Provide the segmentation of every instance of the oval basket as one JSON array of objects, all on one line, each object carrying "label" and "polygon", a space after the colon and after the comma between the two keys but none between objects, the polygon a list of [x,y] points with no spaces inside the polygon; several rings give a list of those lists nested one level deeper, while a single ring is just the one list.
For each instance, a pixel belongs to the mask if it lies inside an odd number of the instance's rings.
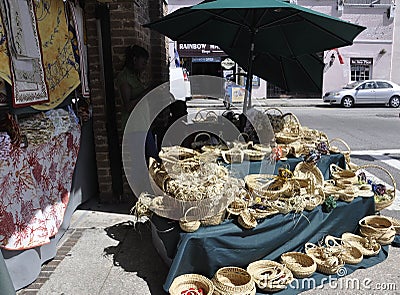
[{"label": "oval basket", "polygon": [[381,245],[374,240],[363,237],[350,233],[343,233],[342,236],[342,240],[346,241],[347,242],[353,246],[358,248],[364,256],[373,256],[377,255],[380,251],[381,249]]},{"label": "oval basket", "polygon": [[264,291],[273,292],[279,291],[285,289],[293,280],[293,275],[291,271],[282,264],[274,261],[268,260],[261,260],[248,264],[247,271],[249,272],[259,288]]},{"label": "oval basket", "polygon": [[251,229],[256,227],[258,223],[257,222],[256,218],[247,210],[245,210],[241,212],[238,217],[238,222],[243,228],[247,229]]},{"label": "oval basket", "polygon": [[200,225],[201,225],[200,221],[186,221],[180,220],[179,223],[180,227],[183,231],[191,233],[192,232],[194,232],[199,229]]},{"label": "oval basket", "polygon": [[332,247],[337,249],[340,251],[340,255],[343,260],[346,264],[350,264],[354,265],[360,263],[363,259],[363,255],[361,251],[356,247],[341,239],[333,236],[328,235],[325,239],[325,243],[328,247]]},{"label": "oval basket", "polygon": [[353,184],[357,184],[358,182],[358,178],[355,172],[351,170],[347,170],[343,169],[335,164],[332,163],[330,166],[330,171],[332,178],[336,180],[340,180],[345,179],[349,181]]},{"label": "oval basket", "polygon": [[226,209],[228,213],[234,215],[238,215],[242,212],[247,209],[247,204],[244,200],[240,199],[236,199],[230,204],[229,205],[227,209]]},{"label": "oval basket", "polygon": [[359,221],[360,231],[361,235],[371,238],[375,239],[379,244],[383,245],[387,245],[392,243],[395,237],[396,232],[392,223],[388,218],[381,216],[374,215],[372,216],[367,216]]},{"label": "oval basket", "polygon": [[245,270],[241,268],[235,267],[223,267],[217,271],[212,279],[215,289],[213,294],[220,295],[255,295],[256,291],[255,283],[250,274]]},{"label": "oval basket", "polygon": [[304,278],[309,277],[316,271],[317,267],[316,263],[312,257],[306,254],[298,252],[288,252],[281,255],[281,261],[292,273],[294,277],[299,278]]},{"label": "oval basket", "polygon": [[267,153],[260,151],[252,149],[244,149],[243,151],[244,155],[244,159],[250,161],[262,161]]},{"label": "oval basket", "polygon": [[244,179],[247,187],[251,193],[255,193],[258,196],[267,198],[271,200],[274,200],[286,194],[291,188],[289,182],[285,181],[277,180],[276,175],[264,174],[248,174]]},{"label": "oval basket", "polygon": [[203,293],[197,292],[199,293],[189,293],[191,294],[206,295],[210,295],[214,294],[214,286],[212,282],[207,278],[201,275],[195,274],[186,274],[177,277],[174,279],[169,289],[170,295],[182,295],[182,292],[186,291],[192,288],[196,290],[202,289]]},{"label": "oval basket", "polygon": [[389,178],[392,183],[392,189],[387,189],[385,194],[383,196],[379,196],[375,195],[375,207],[376,211],[380,211],[388,207],[393,204],[394,201],[396,196],[396,182],[391,173],[386,169],[378,165],[370,164],[368,165],[364,165],[359,167],[357,171],[357,172],[370,168],[377,169],[382,171],[387,174]]},{"label": "oval basket", "polygon": [[310,243],[305,243],[305,250],[306,254],[310,255],[315,261],[317,265],[317,271],[328,275],[335,274],[345,265],[342,259],[339,255],[339,252],[335,253],[330,253],[326,247],[318,246],[314,244]]}]

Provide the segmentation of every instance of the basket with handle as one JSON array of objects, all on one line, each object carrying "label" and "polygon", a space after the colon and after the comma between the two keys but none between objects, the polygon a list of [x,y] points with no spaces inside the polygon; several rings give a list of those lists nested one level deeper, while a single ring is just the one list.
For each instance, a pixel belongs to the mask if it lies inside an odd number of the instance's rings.
[{"label": "basket with handle", "polygon": [[316,263],[312,257],[304,253],[298,252],[287,252],[281,255],[281,261],[292,273],[294,277],[299,278],[304,278],[309,277],[316,271],[317,267]]},{"label": "basket with handle", "polygon": [[170,295],[180,295],[184,294],[197,295],[210,295],[214,294],[214,286],[211,281],[207,278],[201,275],[197,274],[185,274],[175,278],[172,283],[169,290]]},{"label": "basket with handle", "polygon": [[[205,132],[201,132],[197,134],[196,135],[191,145],[193,149],[199,149],[203,147],[203,146],[207,146],[211,145],[211,136],[209,133]],[[199,141],[199,137],[200,138],[203,137],[207,138],[208,139],[204,140]]]},{"label": "basket with handle", "polygon": [[300,133],[301,126],[299,121],[297,117],[292,113],[287,113],[282,116],[283,123],[284,121],[284,126],[282,130],[278,132],[275,133],[275,138],[277,143],[280,144],[289,144],[301,138]]},{"label": "basket with handle", "polygon": [[219,119],[219,118],[218,114],[214,111],[212,110],[202,109],[197,112],[193,118],[192,121],[196,123],[218,123]]},{"label": "basket with handle", "polygon": [[360,231],[361,235],[367,237],[372,238],[382,245],[386,245],[391,244],[395,237],[396,232],[392,223],[388,218],[381,216],[375,215],[367,216],[359,221]]},{"label": "basket with handle", "polygon": [[288,181],[281,180],[276,178],[276,175],[262,174],[250,174],[245,177],[245,182],[250,192],[254,195],[267,198],[271,200],[274,200],[286,194],[290,191],[291,187]]},{"label": "basket with handle", "polygon": [[271,107],[264,110],[264,114],[266,114],[270,122],[274,132],[276,133],[282,131],[284,127],[283,113],[280,109],[273,107]]},{"label": "basket with handle", "polygon": [[315,261],[317,265],[317,271],[328,275],[335,274],[344,266],[344,262],[340,256],[340,251],[331,251],[333,250],[322,246],[318,246],[312,243],[305,243],[305,253],[311,256]]},{"label": "basket with handle", "polygon": [[356,247],[351,245],[351,244],[344,240],[340,238],[329,235],[325,237],[325,243],[327,247],[332,247],[338,249],[339,252],[340,250],[340,255],[343,260],[346,264],[356,264],[360,263],[363,259],[363,255],[361,251]]},{"label": "basket with handle", "polygon": [[219,295],[256,295],[256,290],[255,283],[251,275],[245,270],[241,268],[232,266],[223,267],[218,270],[217,271],[211,280],[215,287],[214,294]]},{"label": "basket with handle", "polygon": [[293,280],[293,275],[291,271],[284,265],[274,261],[268,260],[259,260],[248,264],[247,270],[251,275],[257,286],[264,291],[273,292],[279,291],[285,289]]},{"label": "basket with handle", "polygon": [[394,201],[396,196],[396,182],[394,178],[390,172],[386,169],[378,165],[371,164],[365,165],[359,167],[357,171],[358,174],[364,170],[371,169],[376,169],[382,172],[387,175],[391,182],[392,188],[385,188],[384,192],[382,193],[375,189],[376,190],[373,189],[374,194],[375,204],[376,211],[380,211],[388,207],[393,204]]},{"label": "basket with handle", "polygon": [[373,256],[377,255],[380,251],[381,249],[381,245],[374,240],[376,239],[364,237],[356,235],[355,234],[346,232],[342,234],[341,238],[348,243],[355,247],[357,247],[364,256]]},{"label": "basket with handle", "polygon": [[341,180],[345,179],[349,181],[354,184],[357,184],[358,182],[358,178],[355,172],[351,170],[348,170],[344,169],[333,163],[330,166],[330,172],[333,179],[337,180]]},{"label": "basket with handle", "polygon": [[230,204],[229,205],[226,210],[227,210],[228,213],[236,216],[240,214],[243,211],[247,209],[247,202],[239,198],[237,198]]},{"label": "basket with handle", "polygon": [[223,159],[227,164],[238,163],[242,163],[244,159],[244,153],[241,149],[237,148],[233,148],[226,151],[221,151],[221,154]]},{"label": "basket with handle", "polygon": [[194,209],[196,209],[196,207],[192,207],[187,210],[186,211],[183,218],[179,221],[180,228],[184,231],[189,233],[194,232],[199,229],[200,225],[201,225],[200,221],[196,220],[190,221],[187,220],[187,216],[188,212]]}]

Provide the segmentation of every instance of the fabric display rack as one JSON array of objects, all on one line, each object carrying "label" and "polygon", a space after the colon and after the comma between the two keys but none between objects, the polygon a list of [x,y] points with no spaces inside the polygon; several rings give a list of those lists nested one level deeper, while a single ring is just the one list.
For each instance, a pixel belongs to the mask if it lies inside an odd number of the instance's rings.
[{"label": "fabric display rack", "polygon": [[84,33],[82,8],[75,1],[44,3],[35,3],[31,0],[19,2],[17,6],[10,0],[0,1],[0,16],[1,20],[0,33],[4,37],[0,45],[0,245],[1,249],[0,262],[0,284],[7,294],[27,286],[37,278],[42,264],[56,256],[57,244],[69,226],[72,214],[77,206],[97,194],[97,181],[91,115],[81,118],[78,108],[84,106],[85,112],[89,113],[90,101],[87,74],[87,55],[83,37]]},{"label": "fabric display rack", "polygon": [[[341,138],[329,139],[323,132],[302,126],[293,113],[283,114],[278,108],[254,112],[251,124],[241,138],[232,142],[208,140],[206,134],[200,139],[195,137],[193,149],[180,146],[164,147],[159,155],[163,162],[150,161],[149,173],[155,194],[141,193],[134,212],[139,216],[146,215],[150,217],[154,245],[162,258],[170,267],[164,286],[164,291],[175,294],[267,294],[272,292],[282,294],[295,294],[308,288],[300,280],[312,278],[316,285],[322,284],[328,275],[337,278],[352,273],[357,269],[370,267],[386,259],[389,245],[393,242],[399,230],[399,222],[391,218],[377,215],[383,209],[391,205],[395,199],[396,185],[394,179],[385,168],[375,165],[357,166],[350,160],[351,149]],[[212,112],[203,112],[204,116],[196,114],[194,124],[221,124],[221,118]],[[264,130],[272,130],[272,142],[260,143],[257,136]]]}]

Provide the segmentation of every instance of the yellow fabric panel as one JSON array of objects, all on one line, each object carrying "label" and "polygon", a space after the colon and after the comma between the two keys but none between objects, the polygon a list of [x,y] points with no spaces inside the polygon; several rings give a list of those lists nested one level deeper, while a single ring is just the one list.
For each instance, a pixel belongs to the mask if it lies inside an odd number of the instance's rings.
[{"label": "yellow fabric panel", "polygon": [[[44,104],[34,105],[32,107],[39,110],[48,110],[57,107],[80,83],[79,70],[79,66],[75,61],[66,19],[64,2],[59,0],[42,0],[40,1],[34,1],[35,5],[35,10],[41,42],[43,67],[45,72],[47,84],[49,92],[49,102]],[[0,77],[11,83],[8,51],[6,41],[4,35],[4,27],[1,22],[0,31]]]}]

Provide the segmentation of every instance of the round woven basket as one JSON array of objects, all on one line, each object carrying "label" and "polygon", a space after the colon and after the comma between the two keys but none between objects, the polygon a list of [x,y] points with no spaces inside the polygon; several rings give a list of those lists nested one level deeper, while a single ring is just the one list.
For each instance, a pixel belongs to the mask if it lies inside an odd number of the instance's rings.
[{"label": "round woven basket", "polygon": [[400,233],[400,220],[397,219],[392,217],[385,217],[387,218],[391,221],[397,234],[399,235]]},{"label": "round woven basket", "polygon": [[379,196],[375,195],[375,207],[376,211],[380,211],[388,207],[393,204],[394,201],[396,196],[396,182],[394,178],[390,172],[386,169],[378,165],[370,164],[368,165],[364,165],[359,167],[358,171],[365,170],[369,168],[377,169],[382,171],[386,174],[387,174],[392,184],[393,189],[387,189],[385,194],[383,196]]},{"label": "round woven basket", "polygon": [[248,273],[250,273],[253,279],[256,283],[258,287],[264,291],[273,292],[279,291],[285,289],[293,280],[293,275],[291,271],[282,264],[274,261],[268,260],[260,260],[249,264],[247,268]]},{"label": "round woven basket", "polygon": [[258,196],[264,197],[270,200],[274,200],[286,194],[291,188],[289,182],[281,180],[276,178],[276,175],[262,174],[248,174],[244,179],[247,187],[251,193],[255,193]]},{"label": "round woven basket", "polygon": [[336,237],[328,235],[325,239],[325,243],[328,247],[332,247],[336,249],[340,252],[340,255],[343,260],[346,264],[352,264],[352,265],[360,263],[363,259],[363,255],[361,251],[356,247],[347,242],[346,241]]},{"label": "round woven basket", "polygon": [[270,154],[272,150],[271,146],[262,144],[253,144],[252,148],[255,150],[261,151],[262,152],[266,154]]},{"label": "round woven basket", "polygon": [[244,159],[244,152],[241,150],[236,148],[225,151],[221,151],[221,154],[223,159],[227,164],[238,163],[242,163]]},{"label": "round woven basket", "polygon": [[240,199],[235,199],[228,207],[227,209],[226,209],[228,213],[234,215],[238,215],[242,212],[247,209],[247,204],[244,200]]},{"label": "round woven basket", "polygon": [[[212,295],[214,291],[214,286],[212,282],[207,278],[201,275],[195,274],[185,274],[175,278],[170,287],[169,290],[170,295],[180,295],[185,294],[184,291],[188,291],[189,289],[193,289],[193,293],[188,293],[188,294],[205,295]],[[197,290],[202,289],[202,294]]]},{"label": "round woven basket", "polygon": [[363,237],[350,233],[343,233],[342,235],[342,239],[353,246],[358,248],[364,256],[373,256],[377,255],[380,251],[381,249],[381,245],[374,240]]},{"label": "round woven basket", "polygon": [[330,166],[330,172],[333,179],[337,180],[341,180],[345,179],[353,184],[357,184],[358,182],[358,178],[355,172],[351,170],[347,170],[343,169],[335,164],[332,163]]},{"label": "round woven basket", "polygon": [[250,274],[245,270],[241,268],[235,267],[223,267],[217,271],[212,279],[215,289],[213,294],[222,295],[254,295],[256,292],[255,283]]},{"label": "round woven basket", "polygon": [[372,216],[367,216],[359,221],[360,231],[361,235],[371,238],[375,239],[379,244],[383,245],[387,245],[392,243],[395,237],[396,232],[392,223],[388,218],[381,216],[374,215]]},{"label": "round woven basket", "polygon": [[238,217],[238,222],[243,228],[247,229],[251,229],[256,227],[258,223],[257,222],[256,218],[247,210],[245,210],[241,212]]},{"label": "round woven basket", "polygon": [[305,210],[311,211],[321,204],[325,201],[325,194],[322,188],[320,187],[319,187],[315,190],[314,194],[307,194],[304,196],[303,197],[305,205]]},{"label": "round woven basket", "polygon": [[328,275],[335,274],[344,266],[344,263],[338,252],[330,252],[326,247],[318,246],[314,244],[310,243],[305,243],[305,250],[306,254],[310,255],[315,261],[317,265],[317,271]]},{"label": "round woven basket", "polygon": [[299,278],[304,278],[309,277],[316,271],[317,267],[316,263],[312,257],[306,254],[298,252],[288,252],[281,255],[281,261],[292,273],[294,277]]},{"label": "round woven basket", "polygon": [[267,153],[260,151],[252,149],[244,149],[243,151],[244,155],[244,159],[250,161],[262,161]]},{"label": "round woven basket", "polygon": [[182,221],[179,221],[180,228],[184,231],[189,233],[194,232],[199,229],[200,225],[201,225],[200,221],[186,221],[180,220]]}]

